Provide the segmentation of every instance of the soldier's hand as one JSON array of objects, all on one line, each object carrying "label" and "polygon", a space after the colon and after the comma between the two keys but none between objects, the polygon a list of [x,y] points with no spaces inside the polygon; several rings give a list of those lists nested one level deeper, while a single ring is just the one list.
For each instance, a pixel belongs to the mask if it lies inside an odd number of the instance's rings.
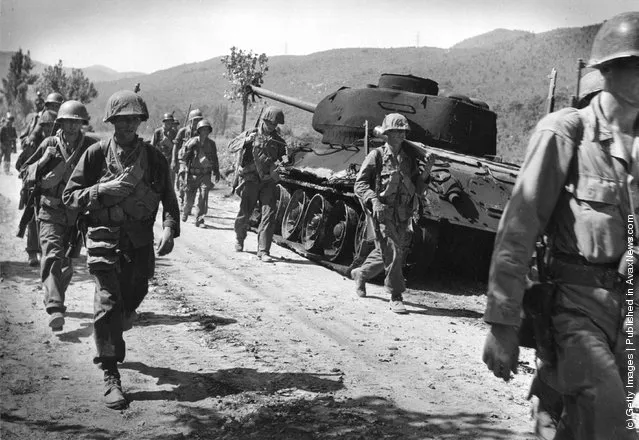
[{"label": "soldier's hand", "polygon": [[162,256],[167,254],[171,252],[174,246],[173,231],[170,227],[164,227],[162,236],[158,244],[157,249],[158,256]]},{"label": "soldier's hand", "polygon": [[42,164],[46,163],[56,155],[57,151],[57,150],[56,146],[48,146],[45,151],[41,159],[40,159]]},{"label": "soldier's hand", "polygon": [[385,206],[378,199],[374,199],[372,200],[373,212],[373,217],[376,221],[381,222],[383,222],[385,213]]},{"label": "soldier's hand", "polygon": [[120,180],[124,175],[110,181],[98,184],[98,195],[121,196],[126,196],[132,193],[134,187],[131,183]]},{"label": "soldier's hand", "polygon": [[517,374],[517,368],[519,352],[519,344],[517,328],[513,326],[507,325],[493,324],[490,331],[486,337],[483,354],[483,361],[496,377],[502,378],[506,381],[510,380],[511,376],[511,372]]}]

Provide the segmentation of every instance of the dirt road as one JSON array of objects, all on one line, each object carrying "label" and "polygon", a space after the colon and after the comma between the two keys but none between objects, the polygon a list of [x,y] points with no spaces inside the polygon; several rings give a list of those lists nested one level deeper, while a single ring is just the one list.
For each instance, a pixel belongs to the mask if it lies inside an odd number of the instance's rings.
[{"label": "dirt road", "polygon": [[411,314],[400,316],[391,313],[381,286],[369,286],[369,298],[361,299],[354,295],[352,281],[276,245],[271,253],[278,260],[270,265],[255,258],[256,237],[250,233],[243,253],[233,252],[233,221],[238,201],[221,197],[227,188],[212,190],[206,230],[185,223],[173,253],[159,260],[150,294],[140,308],[140,319],[126,335],[127,359],[120,367],[124,389],[131,402],[127,411],[112,411],[102,405],[102,373],[93,365],[92,310],[93,286],[83,257],[77,260],[75,278],[68,292],[68,318],[63,332],[53,334],[47,326],[37,269],[27,267],[23,241],[16,238],[18,179],[14,176],[0,176],[1,295],[0,388],[2,439],[521,439],[531,438],[526,395],[532,373],[532,353],[523,352],[520,373],[508,384],[494,378],[480,361],[486,326],[481,319],[485,301],[483,286],[449,278],[412,285],[405,299]]}]

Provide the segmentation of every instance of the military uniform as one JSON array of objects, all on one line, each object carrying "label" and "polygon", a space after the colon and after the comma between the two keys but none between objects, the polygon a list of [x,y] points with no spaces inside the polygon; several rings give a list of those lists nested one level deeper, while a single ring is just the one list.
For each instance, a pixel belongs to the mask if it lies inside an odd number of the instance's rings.
[{"label": "military uniform", "polygon": [[415,196],[424,190],[423,180],[419,180],[420,173],[415,158],[408,155],[402,147],[395,157],[387,144],[370,152],[364,161],[356,179],[354,189],[355,193],[366,207],[371,207],[373,199],[378,199],[384,206],[383,219],[373,219],[375,234],[375,248],[369,255],[357,272],[365,280],[369,280],[385,271],[384,287],[391,297],[391,301],[402,301],[402,294],[405,290],[405,283],[402,269],[412,238],[412,226],[411,221],[416,201]]},{"label": "military uniform", "polygon": [[[539,123],[530,141],[526,157],[510,200],[501,220],[495,243],[489,280],[488,298],[485,319],[487,323],[518,326],[528,264],[539,232],[546,230],[552,242],[550,250],[554,258],[550,270],[555,286],[555,298],[552,318],[557,357],[557,387],[564,397],[565,410],[556,438],[605,438],[616,429],[616,438],[636,439],[635,434],[625,428],[627,362],[624,355],[623,312],[627,298],[626,289],[622,291],[614,284],[617,268],[628,247],[627,218],[630,213],[628,196],[627,175],[639,179],[639,157],[630,156],[625,146],[616,138],[601,111],[598,96],[583,110],[566,109],[549,115]],[[630,301],[638,301],[631,288]],[[634,136],[639,136],[639,127]]]},{"label": "military uniform", "polygon": [[186,193],[184,205],[182,211],[182,220],[185,221],[190,214],[197,194],[196,224],[201,224],[208,209],[208,198],[209,192],[213,185],[211,178],[212,173],[216,176],[217,181],[220,177],[216,143],[207,136],[202,143],[199,136],[190,139],[184,147],[185,152],[183,159],[187,168],[186,177]]},{"label": "military uniform", "polygon": [[[163,126],[155,130],[153,135],[151,144],[159,150],[164,156],[170,165],[173,159],[174,140],[176,137],[176,131],[173,127],[167,131]],[[176,174],[170,166],[171,181],[174,186]]]},{"label": "military uniform", "polygon": [[249,227],[249,220],[258,201],[261,207],[261,220],[258,229],[258,257],[269,255],[275,227],[276,201],[276,186],[279,176],[276,170],[276,163],[281,157],[286,155],[286,143],[276,131],[266,135],[260,128],[240,134],[244,139],[244,144],[239,153],[239,166],[238,173],[239,177],[238,192],[241,198],[239,211],[236,217],[234,227],[239,250],[241,250]]},{"label": "military uniform", "polygon": [[[44,293],[44,302],[46,309],[49,314],[59,311],[64,313],[66,309],[64,304],[65,294],[73,273],[72,256],[67,254],[77,237],[77,230],[75,226],[78,214],[78,210],[66,208],[62,202],[62,192],[75,166],[86,149],[97,140],[81,134],[75,146],[70,146],[65,141],[60,129],[56,135],[46,138],[24,165],[27,183],[37,183],[40,188],[39,209],[38,213],[40,241],[42,250],[41,271],[41,277]],[[48,162],[38,171],[38,163],[49,146],[56,147],[58,151],[56,156]]]},{"label": "military uniform", "polygon": [[185,151],[184,147],[185,143],[195,136],[197,136],[197,131],[190,128],[192,127],[183,127],[178,130],[175,138],[172,159],[172,168],[177,170],[177,183],[180,206],[184,206],[185,196],[187,189],[186,179],[187,169],[184,159],[184,155]]},{"label": "military uniform", "polygon": [[4,170],[6,174],[10,174],[10,169],[11,153],[15,148],[17,136],[16,130],[14,126],[6,123],[0,128],[0,161],[4,161]]}]

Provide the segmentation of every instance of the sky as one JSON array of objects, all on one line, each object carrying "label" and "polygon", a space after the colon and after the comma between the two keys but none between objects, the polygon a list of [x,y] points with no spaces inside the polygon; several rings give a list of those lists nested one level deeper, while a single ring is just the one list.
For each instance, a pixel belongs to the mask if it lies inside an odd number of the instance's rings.
[{"label": "sky", "polygon": [[499,28],[523,30],[539,33],[562,27],[579,27],[601,22],[621,12],[639,9],[638,0],[282,0],[0,0],[0,51],[30,51],[32,59],[54,65],[60,58],[67,67],[86,67],[97,64],[104,65],[121,72],[132,71],[148,73],[182,64],[201,61],[228,54],[232,46],[269,55],[302,55],[336,48],[357,47],[377,47],[382,48],[420,46],[447,48],[465,39]]}]

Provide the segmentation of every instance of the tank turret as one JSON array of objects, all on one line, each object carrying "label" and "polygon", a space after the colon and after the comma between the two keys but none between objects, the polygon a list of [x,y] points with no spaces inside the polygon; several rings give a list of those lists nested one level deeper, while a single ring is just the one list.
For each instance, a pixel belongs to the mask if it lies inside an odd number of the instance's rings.
[{"label": "tank turret", "polygon": [[278,101],[313,114],[311,127],[322,135],[321,144],[303,147],[294,152],[293,163],[282,170],[283,179],[279,186],[278,225],[281,240],[307,255],[330,261],[347,272],[362,259],[371,248],[370,233],[366,228],[363,211],[353,191],[355,177],[367,152],[384,144],[374,130],[388,113],[401,113],[409,120],[410,129],[406,144],[419,158],[430,152],[437,158],[430,175],[428,191],[422,195],[419,217],[415,219],[413,244],[409,263],[421,268],[429,264],[438,252],[448,253],[454,263],[473,268],[475,274],[485,277],[496,230],[504,207],[510,195],[518,170],[517,166],[494,161],[496,150],[496,116],[484,102],[457,94],[440,95],[438,83],[432,80],[411,75],[382,74],[377,84],[359,88],[343,87],[323,98],[317,105],[258,87],[251,87],[252,92],[262,97]]}]

